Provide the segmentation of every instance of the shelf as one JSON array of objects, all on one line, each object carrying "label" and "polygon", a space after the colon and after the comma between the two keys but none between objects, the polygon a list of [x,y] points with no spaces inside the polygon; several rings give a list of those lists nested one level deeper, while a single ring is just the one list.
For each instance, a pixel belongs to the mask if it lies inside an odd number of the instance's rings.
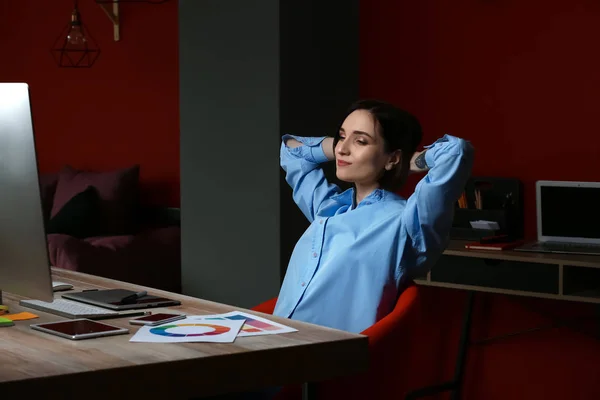
[{"label": "shelf", "polygon": [[567,265],[563,265],[563,293],[567,295],[574,296],[581,298],[595,298],[600,299],[600,270],[596,269],[581,267]]},{"label": "shelf", "polygon": [[415,279],[415,281],[418,285],[453,289],[477,291],[480,292],[492,293],[521,296],[557,300],[581,302],[600,304],[600,293],[598,297],[593,297],[573,295],[566,295],[552,294],[506,289],[463,284],[436,282],[419,279]]},{"label": "shelf", "polygon": [[451,241],[449,246],[429,273],[415,277],[415,282],[419,285],[512,295],[600,304],[600,256],[539,253],[527,253],[508,250],[500,251],[469,250],[464,248],[464,241]]},{"label": "shelf", "polygon": [[430,278],[431,282],[440,282],[452,284],[463,284],[501,289],[507,289],[528,292],[551,294],[559,295],[559,266],[554,264],[546,264],[497,259],[486,259],[444,255],[431,270]]},{"label": "shelf", "polygon": [[120,27],[119,8],[119,4],[117,0],[113,3],[98,3],[113,24],[113,33],[114,41],[120,41]]}]

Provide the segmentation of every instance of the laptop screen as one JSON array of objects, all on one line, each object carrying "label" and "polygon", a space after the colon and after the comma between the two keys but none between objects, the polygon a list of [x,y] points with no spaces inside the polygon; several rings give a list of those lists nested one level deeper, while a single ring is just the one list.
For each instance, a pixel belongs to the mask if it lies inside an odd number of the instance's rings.
[{"label": "laptop screen", "polygon": [[581,238],[592,239],[590,242],[595,242],[594,238],[600,240],[600,188],[586,187],[548,186],[540,186],[541,236],[547,237],[566,238]]}]

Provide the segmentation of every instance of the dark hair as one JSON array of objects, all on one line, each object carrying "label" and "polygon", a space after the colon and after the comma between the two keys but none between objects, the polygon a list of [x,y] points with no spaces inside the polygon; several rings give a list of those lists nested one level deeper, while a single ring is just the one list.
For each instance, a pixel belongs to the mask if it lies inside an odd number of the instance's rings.
[{"label": "dark hair", "polygon": [[380,187],[386,190],[394,192],[400,189],[405,182],[408,176],[410,168],[410,161],[418,146],[422,138],[422,128],[417,118],[405,110],[400,109],[389,103],[383,101],[366,99],[368,100],[360,100],[351,105],[341,123],[339,128],[334,137],[334,149],[340,138],[340,130],[344,119],[353,112],[357,110],[366,110],[371,114],[375,122],[375,128],[379,130],[384,140],[384,149],[388,154],[399,149],[402,153],[401,162],[392,170],[385,170],[379,181]]}]

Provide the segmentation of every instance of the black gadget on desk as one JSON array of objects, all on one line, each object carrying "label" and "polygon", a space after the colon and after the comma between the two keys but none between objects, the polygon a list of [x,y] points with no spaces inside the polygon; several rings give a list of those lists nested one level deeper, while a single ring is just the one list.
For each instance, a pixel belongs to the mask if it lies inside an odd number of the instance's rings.
[{"label": "black gadget on desk", "polygon": [[133,319],[128,322],[133,325],[142,325],[155,326],[187,318],[185,314],[158,313],[154,314]]},{"label": "black gadget on desk", "polygon": [[110,289],[106,290],[91,290],[73,293],[66,293],[61,296],[68,299],[98,306],[118,311],[156,307],[164,307],[182,305],[179,301],[167,298],[149,295],[145,292],[138,292],[122,289]]}]

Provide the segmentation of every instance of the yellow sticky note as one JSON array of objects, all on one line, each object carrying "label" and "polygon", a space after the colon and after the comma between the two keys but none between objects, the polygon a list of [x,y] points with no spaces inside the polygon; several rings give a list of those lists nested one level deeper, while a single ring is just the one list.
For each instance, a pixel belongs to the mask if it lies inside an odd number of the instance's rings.
[{"label": "yellow sticky note", "polygon": [[15,323],[11,320],[6,318],[0,317],[0,327],[4,327],[13,326],[14,324]]},{"label": "yellow sticky note", "polygon": [[5,314],[9,312],[8,306],[2,305],[0,305],[0,315],[1,315]]},{"label": "yellow sticky note", "polygon": [[27,320],[31,319],[38,318],[38,316],[34,314],[27,312],[20,312],[22,313],[4,315],[3,319],[4,318],[12,321]]}]

